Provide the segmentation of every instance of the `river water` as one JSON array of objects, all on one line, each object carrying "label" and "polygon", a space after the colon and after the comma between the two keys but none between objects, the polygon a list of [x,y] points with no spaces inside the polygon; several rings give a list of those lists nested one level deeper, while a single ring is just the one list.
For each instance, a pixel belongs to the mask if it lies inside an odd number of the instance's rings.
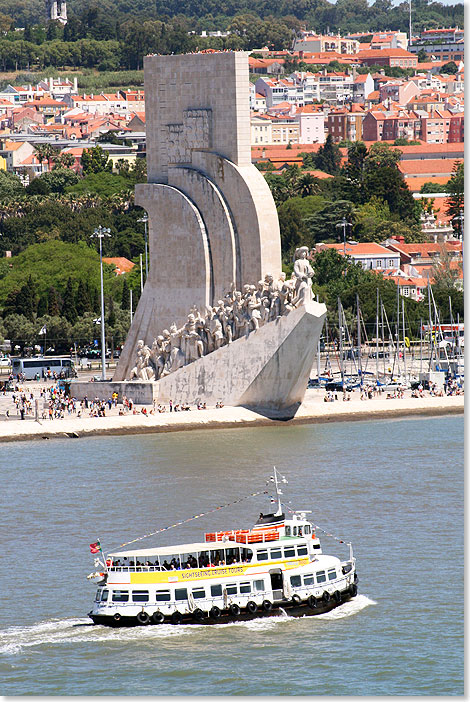
[{"label": "river water", "polygon": [[[148,435],[54,440],[3,445],[0,449],[2,485],[2,611],[0,625],[0,695],[463,695],[463,420],[461,416],[208,431]],[[284,495],[294,508],[313,509],[312,521],[329,532],[353,543],[359,572],[359,597],[326,615],[297,619],[285,616],[243,624],[176,627],[169,625],[116,630],[91,625],[87,617],[96,588],[85,577],[94,568],[88,545],[99,537],[105,550],[112,550],[125,541],[263,489],[274,463],[289,478]],[[269,511],[269,500],[262,494],[142,542],[149,546],[202,540],[203,531],[251,527],[260,511]],[[346,547],[323,535],[323,550],[345,558]]]}]

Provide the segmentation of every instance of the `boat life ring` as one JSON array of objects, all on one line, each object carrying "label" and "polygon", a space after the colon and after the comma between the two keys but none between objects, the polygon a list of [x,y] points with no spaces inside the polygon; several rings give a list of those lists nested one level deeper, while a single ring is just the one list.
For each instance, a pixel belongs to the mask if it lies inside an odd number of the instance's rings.
[{"label": "boat life ring", "polygon": [[172,624],[177,625],[181,624],[183,619],[182,614],[178,611],[174,611],[171,616],[171,620]]},{"label": "boat life ring", "polygon": [[265,612],[267,612],[271,611],[273,607],[273,603],[272,602],[268,600],[264,600],[262,604],[262,607]]},{"label": "boat life ring", "polygon": [[339,603],[340,605],[342,599],[341,592],[338,590],[337,590],[333,593],[333,597],[338,605]]},{"label": "boat life ring", "polygon": [[136,617],[137,621],[140,625],[145,625],[149,624],[150,620],[150,619],[149,615],[144,611],[142,611],[138,613]]},{"label": "boat life ring", "polygon": [[313,609],[317,608],[317,600],[315,596],[314,595],[310,595],[307,600],[308,606]]},{"label": "boat life ring", "polygon": [[293,605],[297,605],[301,603],[301,599],[299,595],[295,594],[292,597],[292,603]]},{"label": "boat life ring", "polygon": [[256,612],[258,608],[256,603],[253,601],[249,601],[246,606],[247,611],[251,613],[255,613]]},{"label": "boat life ring", "polygon": [[229,608],[230,613],[234,616],[239,616],[241,612],[241,610],[238,604],[234,603],[232,603]]},{"label": "boat life ring", "polygon": [[154,624],[159,624],[163,623],[164,619],[164,617],[163,613],[158,610],[152,614],[152,615],[151,619]]},{"label": "boat life ring", "polygon": [[210,611],[210,615],[213,619],[217,619],[220,618],[221,614],[221,611],[219,607],[215,606],[213,606]]},{"label": "boat life ring", "polygon": [[121,619],[121,615],[119,613],[115,613],[113,616],[113,620],[116,622],[119,622]]},{"label": "boat life ring", "polygon": [[330,601],[331,597],[329,592],[328,591],[324,591],[322,597],[322,599],[324,603],[328,603]]},{"label": "boat life ring", "polygon": [[204,612],[199,608],[198,608],[194,610],[193,615],[194,619],[199,622],[203,620],[204,618]]},{"label": "boat life ring", "polygon": [[351,583],[349,590],[352,597],[354,597],[357,595],[358,589],[356,584],[354,582],[352,585]]}]

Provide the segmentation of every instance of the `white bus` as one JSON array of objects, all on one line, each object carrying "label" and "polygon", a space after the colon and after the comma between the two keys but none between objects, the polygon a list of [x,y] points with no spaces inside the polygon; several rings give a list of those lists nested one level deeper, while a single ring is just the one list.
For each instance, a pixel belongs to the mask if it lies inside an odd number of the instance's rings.
[{"label": "white bus", "polygon": [[76,372],[73,362],[70,358],[54,357],[42,357],[40,358],[26,358],[12,359],[12,371],[13,375],[23,374],[26,380],[35,379],[38,373],[41,379],[52,377],[55,371],[57,376],[63,378],[76,377]]}]

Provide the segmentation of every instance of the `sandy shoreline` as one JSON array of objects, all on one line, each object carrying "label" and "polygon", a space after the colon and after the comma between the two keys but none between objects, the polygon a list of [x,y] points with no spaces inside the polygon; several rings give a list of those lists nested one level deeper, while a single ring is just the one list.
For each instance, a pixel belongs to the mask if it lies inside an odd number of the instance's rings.
[{"label": "sandy shoreline", "polygon": [[452,414],[464,414],[464,396],[434,397],[391,399],[377,398],[361,401],[358,396],[347,402],[340,401],[325,403],[318,395],[308,392],[304,401],[294,418],[288,421],[273,420],[242,407],[225,407],[221,409],[193,410],[189,412],[165,413],[145,416],[141,414],[95,418],[86,417],[36,421],[28,420],[24,421],[13,419],[0,422],[0,442],[54,438],[77,438],[96,435],[119,435],[258,426],[267,426],[323,423],[337,421],[358,421]]}]

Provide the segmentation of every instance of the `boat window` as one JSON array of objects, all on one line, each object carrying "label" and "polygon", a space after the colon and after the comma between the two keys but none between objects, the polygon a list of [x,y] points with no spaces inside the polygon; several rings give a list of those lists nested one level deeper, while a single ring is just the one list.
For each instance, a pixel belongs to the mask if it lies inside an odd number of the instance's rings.
[{"label": "boat window", "polygon": [[300,587],[301,585],[301,576],[299,575],[295,575],[297,576],[291,576],[290,578],[290,582],[293,587]]},{"label": "boat window", "polygon": [[253,553],[251,549],[244,548],[241,550],[242,558],[242,562],[251,562],[251,561],[253,557]]},{"label": "boat window", "polygon": [[252,593],[251,592],[251,584],[248,582],[244,583],[240,583],[239,590],[240,588],[240,594]]},{"label": "boat window", "polygon": [[284,548],[284,557],[286,558],[295,557],[295,548],[293,547],[286,547],[288,548]]},{"label": "boat window", "polygon": [[304,533],[307,535],[311,533],[311,529],[310,525],[306,524],[304,528]]},{"label": "boat window", "polygon": [[139,591],[141,590],[136,590],[132,592],[132,598],[133,602],[148,602],[149,600],[149,592],[145,590]]},{"label": "boat window", "polygon": [[254,590],[257,591],[264,591],[265,589],[265,587],[264,580],[255,580],[253,584],[254,586]]},{"label": "boat window", "polygon": [[313,547],[313,549],[319,550],[321,548],[320,544],[314,544]]},{"label": "boat window", "polygon": [[270,552],[270,558],[273,559],[278,559],[282,558],[282,552],[280,548],[276,549],[271,549]]},{"label": "boat window", "polygon": [[329,580],[333,580],[336,579],[336,569],[333,568],[328,570],[328,578]]},{"label": "boat window", "polygon": [[298,546],[297,549],[297,553],[299,556],[304,555],[308,555],[308,551],[307,546]]},{"label": "boat window", "polygon": [[297,526],[294,526],[292,532],[293,530],[293,536],[297,536]]},{"label": "boat window", "polygon": [[218,597],[222,596],[222,585],[218,584],[219,585],[211,585],[211,596],[214,597]]},{"label": "boat window", "polygon": [[326,581],[326,575],[325,571],[318,571],[316,574],[317,583],[321,583]]},{"label": "boat window", "polygon": [[308,574],[303,577],[303,581],[304,585],[312,585],[314,581],[314,577],[313,574]]},{"label": "boat window", "polygon": [[258,551],[257,552],[257,560],[260,561],[268,560],[268,551],[266,550],[260,550]]},{"label": "boat window", "polygon": [[156,600],[157,602],[170,601],[171,598],[169,590],[157,590],[156,593]]},{"label": "boat window", "polygon": [[237,585],[233,583],[231,584],[227,584],[226,589],[227,594],[230,595],[237,594]]},{"label": "boat window", "polygon": [[115,590],[113,593],[112,598],[113,602],[127,602],[129,598],[129,594],[128,591],[123,591]]},{"label": "boat window", "polygon": [[291,527],[286,525],[285,528],[285,536],[290,536],[291,534]]},{"label": "boat window", "polygon": [[302,526],[299,526],[298,529],[298,535],[301,536],[303,535]]},{"label": "boat window", "polygon": [[192,594],[194,599],[201,599],[205,598],[206,595],[205,590],[204,588],[200,588],[192,590]]},{"label": "boat window", "polygon": [[96,593],[95,600],[96,602],[100,601],[101,597],[101,589],[98,589]]},{"label": "boat window", "polygon": [[187,600],[188,597],[186,588],[176,588],[175,591],[175,600],[179,601],[183,600]]}]

